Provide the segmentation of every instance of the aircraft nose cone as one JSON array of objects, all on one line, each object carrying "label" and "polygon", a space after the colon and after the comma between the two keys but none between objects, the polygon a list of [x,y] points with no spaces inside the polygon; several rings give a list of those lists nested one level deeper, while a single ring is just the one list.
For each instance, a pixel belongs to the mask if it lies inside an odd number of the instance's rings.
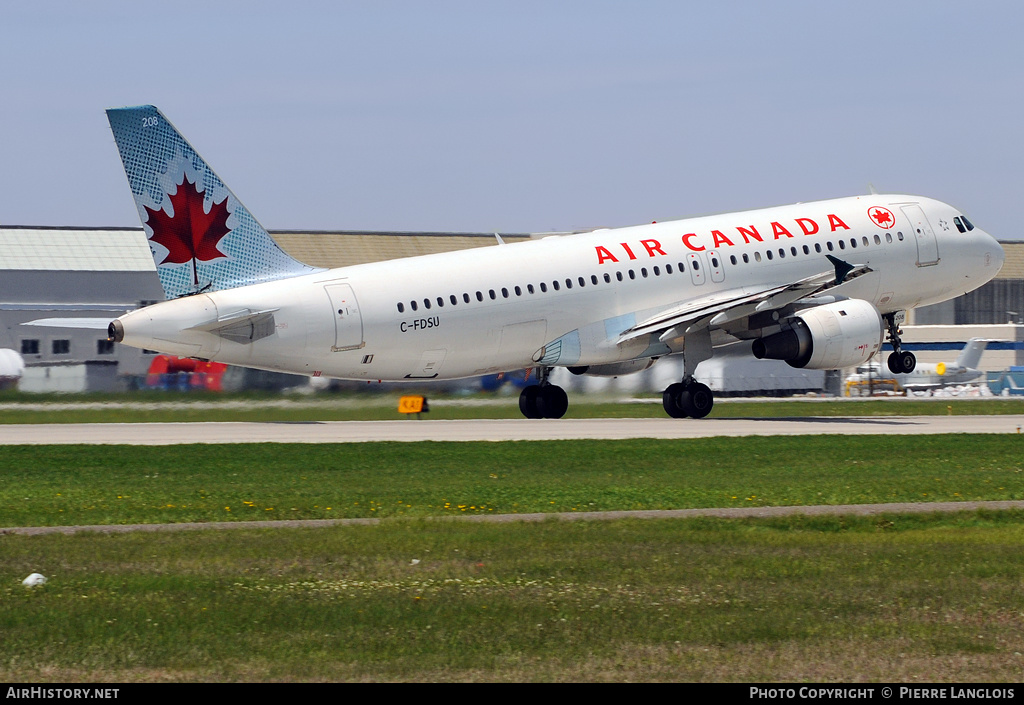
[{"label": "aircraft nose cone", "polygon": [[991,266],[993,267],[997,275],[1001,269],[1005,260],[1005,252],[999,243],[992,237],[993,245],[991,249]]}]

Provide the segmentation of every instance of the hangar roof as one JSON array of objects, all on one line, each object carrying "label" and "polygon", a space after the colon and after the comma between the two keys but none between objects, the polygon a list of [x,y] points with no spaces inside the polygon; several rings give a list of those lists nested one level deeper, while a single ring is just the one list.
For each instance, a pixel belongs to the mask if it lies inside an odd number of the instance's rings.
[{"label": "hangar roof", "polygon": [[155,272],[156,268],[146,239],[141,229],[24,227],[0,228],[0,270],[102,271]]}]

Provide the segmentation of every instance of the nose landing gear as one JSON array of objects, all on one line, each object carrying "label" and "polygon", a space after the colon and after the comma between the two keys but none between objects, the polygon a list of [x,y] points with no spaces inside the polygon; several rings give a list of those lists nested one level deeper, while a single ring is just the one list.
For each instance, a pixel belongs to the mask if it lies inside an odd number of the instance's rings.
[{"label": "nose landing gear", "polygon": [[912,352],[901,350],[901,339],[902,331],[897,324],[895,313],[882,314],[888,330],[888,338],[893,347],[894,352],[887,358],[887,365],[892,374],[910,374],[916,367],[916,357]]}]

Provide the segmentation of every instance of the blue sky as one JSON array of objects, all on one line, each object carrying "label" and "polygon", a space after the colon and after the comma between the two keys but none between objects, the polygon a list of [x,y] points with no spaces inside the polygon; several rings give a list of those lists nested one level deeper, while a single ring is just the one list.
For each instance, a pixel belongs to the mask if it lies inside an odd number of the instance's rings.
[{"label": "blue sky", "polygon": [[443,2],[45,2],[0,4],[0,225],[136,226],[139,222],[102,109],[149,102],[160,107],[261,222],[271,229],[346,229],[516,232],[607,227],[865,193],[872,182],[878,190],[928,195],[962,208],[974,222],[1003,240],[1024,237],[1015,215],[1024,181],[1021,117],[1024,98],[1024,6],[1017,2],[575,2]]}]

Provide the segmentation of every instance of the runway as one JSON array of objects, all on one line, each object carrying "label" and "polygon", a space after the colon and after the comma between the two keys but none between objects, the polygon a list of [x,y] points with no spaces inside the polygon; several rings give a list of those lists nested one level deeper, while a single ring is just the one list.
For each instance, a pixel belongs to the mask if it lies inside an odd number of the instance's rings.
[{"label": "runway", "polygon": [[1021,434],[1024,415],[990,415],[984,416],[826,417],[734,418],[690,420],[665,419],[459,420],[433,420],[290,422],[101,423],[91,424],[13,424],[0,426],[0,445],[90,444],[167,445],[206,443],[342,443],[388,441],[407,442],[430,441],[525,441],[587,439],[610,440],[636,438],[671,439],[754,436],[907,434],[916,435],[960,433]]}]

